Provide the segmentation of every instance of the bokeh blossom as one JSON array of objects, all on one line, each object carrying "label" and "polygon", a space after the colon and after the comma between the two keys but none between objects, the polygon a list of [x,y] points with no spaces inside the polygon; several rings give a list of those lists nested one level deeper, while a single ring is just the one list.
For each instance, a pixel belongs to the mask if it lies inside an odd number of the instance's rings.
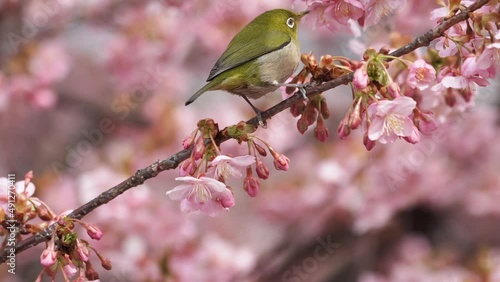
[{"label": "bokeh blossom", "polygon": [[[29,0],[25,1],[0,1],[0,29],[5,32],[0,59],[0,149],[0,177],[14,173],[20,207],[18,214],[29,221],[17,228],[16,237],[27,238],[53,223],[61,224],[55,239],[17,255],[16,275],[0,272],[0,281],[37,281],[35,270],[57,281],[95,279],[102,281],[177,281],[182,282],[281,281],[286,273],[290,281],[442,281],[500,281],[498,232],[500,156],[498,114],[499,35],[497,22],[500,3],[491,0],[426,46],[396,59],[390,53],[479,1],[394,0],[220,1],[51,1]],[[184,107],[183,102],[204,83],[208,72],[236,32],[263,11],[275,8],[312,11],[300,26],[301,62],[293,79],[314,87],[353,72],[355,79],[352,88],[350,82],[300,101],[268,121],[268,129],[250,128],[244,121],[255,115],[240,98],[215,92],[196,105]],[[171,155],[184,149],[178,171],[165,171],[86,215],[84,224],[66,219],[65,215],[159,159],[161,165],[179,161]],[[270,94],[254,102],[260,109],[268,109],[280,101],[278,93]],[[8,203],[5,180],[0,179],[0,204]],[[0,227],[0,242],[6,244],[9,233]],[[23,173],[32,169],[37,177],[23,179]],[[355,34],[358,44],[353,53],[350,34]],[[211,141],[222,137],[232,139],[220,144]]]}]

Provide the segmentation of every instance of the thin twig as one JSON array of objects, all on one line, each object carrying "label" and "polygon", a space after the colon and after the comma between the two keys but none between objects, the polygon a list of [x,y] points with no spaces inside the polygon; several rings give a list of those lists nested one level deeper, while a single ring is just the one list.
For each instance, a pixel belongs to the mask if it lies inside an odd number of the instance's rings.
[{"label": "thin twig", "polygon": [[[189,157],[192,149],[189,149],[180,151],[166,159],[156,162],[145,168],[137,170],[134,175],[106,191],[82,206],[76,209],[68,216],[73,218],[80,219],[91,212],[98,207],[109,202],[131,188],[141,185],[147,180],[157,176],[160,172],[176,168],[181,162]],[[409,53],[420,47],[427,46],[435,39],[443,35],[443,32],[459,22],[467,19],[470,13],[485,5],[490,0],[478,0],[463,11],[443,22],[423,35],[418,37],[412,42],[398,49],[391,53],[392,56],[399,57]],[[41,232],[17,243],[15,252],[18,253],[37,245],[50,239],[51,235],[55,227],[55,223]],[[335,79],[316,86],[310,86],[306,88],[307,96],[315,95],[349,82],[353,80],[353,72]],[[262,118],[266,120],[288,108],[301,99],[302,99],[302,94],[298,92],[262,113]],[[6,262],[8,253],[9,246],[0,254],[0,263]],[[220,144],[230,139],[220,134],[214,140]],[[258,121],[256,116],[246,122],[258,127]]]}]

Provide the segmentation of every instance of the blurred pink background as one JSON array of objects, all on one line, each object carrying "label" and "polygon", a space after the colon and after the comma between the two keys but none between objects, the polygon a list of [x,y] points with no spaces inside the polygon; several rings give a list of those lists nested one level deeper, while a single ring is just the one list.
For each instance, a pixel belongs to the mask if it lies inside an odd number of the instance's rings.
[{"label": "blurred pink background", "polygon": [[[166,172],[101,207],[84,219],[103,229],[104,237],[94,245],[113,262],[113,270],[106,271],[95,264],[102,281],[340,281],[378,282],[383,281],[500,281],[500,223],[500,137],[498,113],[498,80],[481,90],[472,108],[443,108],[436,113],[439,129],[415,146],[401,141],[388,145],[378,145],[368,153],[358,131],[342,141],[334,134],[351,102],[350,88],[342,86],[325,93],[333,116],[326,123],[330,133],[329,141],[321,143],[314,139],[311,130],[303,135],[297,132],[294,119],[287,110],[270,119],[267,129],[259,129],[259,135],[291,159],[290,172],[272,171],[270,179],[262,181],[259,196],[251,198],[243,191],[241,180],[229,183],[236,193],[236,207],[217,217],[181,214],[178,204],[164,195],[176,185],[177,170]],[[211,68],[234,34],[258,14],[273,8],[285,8],[300,11],[306,8],[303,1],[248,1],[232,0],[210,1],[121,1],[5,0],[0,2],[0,178],[13,171],[19,180],[32,169],[38,197],[46,201],[57,212],[78,207],[158,159],[163,159],[182,149],[182,140],[196,128],[196,121],[212,117],[222,128],[253,117],[254,113],[241,98],[220,92],[208,92],[187,108],[183,102],[204,83]],[[299,38],[303,53],[340,55],[359,60],[366,46],[388,46],[397,33],[413,38],[433,27],[428,15],[436,6],[435,1],[403,1],[396,15],[360,33],[331,31],[317,25],[312,17],[301,23]],[[39,259],[43,244],[18,255],[17,275],[0,271],[2,281],[33,281],[42,269]],[[256,105],[264,110],[282,100],[280,90],[257,101]],[[246,147],[230,141],[221,145],[225,152],[236,155],[245,153]]]}]

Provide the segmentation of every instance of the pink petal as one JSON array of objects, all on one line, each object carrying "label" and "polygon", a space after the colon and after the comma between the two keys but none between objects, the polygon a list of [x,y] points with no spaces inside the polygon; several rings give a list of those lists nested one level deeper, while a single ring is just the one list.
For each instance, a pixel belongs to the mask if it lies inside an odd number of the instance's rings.
[{"label": "pink petal", "polygon": [[368,138],[373,141],[377,140],[378,139],[383,135],[384,119],[382,118],[376,118],[372,120],[368,130]]},{"label": "pink petal", "polygon": [[212,178],[206,177],[200,177],[200,180],[204,182],[209,189],[218,192],[222,192],[226,189],[227,189],[225,184]]},{"label": "pink petal", "polygon": [[387,100],[382,100],[377,102],[378,106],[376,115],[380,116],[384,116],[388,114],[389,113],[393,112],[393,111],[396,106],[395,102],[394,104],[394,99],[393,101]]},{"label": "pink petal", "polygon": [[443,78],[441,82],[444,87],[448,88],[463,89],[467,87],[468,85],[467,81],[464,77],[460,76],[447,76]]},{"label": "pink petal", "polygon": [[229,161],[233,159],[232,158],[228,156],[224,155],[219,155],[213,159],[211,163],[211,165],[215,166],[221,162],[225,161]]},{"label": "pink petal", "polygon": [[241,167],[245,167],[253,164],[254,162],[255,164],[255,157],[250,155],[245,155],[247,156],[240,156],[233,158],[228,162],[232,165],[238,166]]},{"label": "pink petal", "polygon": [[[399,136],[410,136],[414,130],[415,129],[416,131],[416,129],[413,123],[410,118],[406,117],[403,119],[404,118],[399,119],[403,121],[402,128],[401,132],[394,132]],[[418,135],[418,132],[417,133]]]},{"label": "pink petal", "polygon": [[174,179],[177,181],[182,181],[192,183],[198,183],[203,181],[195,177],[191,176],[184,176],[182,177],[178,177]]},{"label": "pink petal", "polygon": [[398,114],[403,116],[407,116],[411,114],[413,110],[416,106],[416,101],[411,98],[402,96],[397,98],[392,101],[397,105],[393,111],[393,113]]},{"label": "pink petal", "polygon": [[192,184],[185,184],[177,186],[171,190],[167,191],[166,194],[170,199],[175,200],[180,200],[186,197],[188,192],[194,187]]},{"label": "pink petal", "polygon": [[392,143],[398,139],[398,135],[397,135],[392,131],[387,131],[389,132],[384,132],[384,134],[377,140],[382,144]]}]

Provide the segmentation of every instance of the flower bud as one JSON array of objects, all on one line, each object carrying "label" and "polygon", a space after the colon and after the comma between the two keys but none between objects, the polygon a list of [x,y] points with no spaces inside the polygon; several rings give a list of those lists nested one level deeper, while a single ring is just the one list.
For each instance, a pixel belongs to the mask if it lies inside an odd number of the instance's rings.
[{"label": "flower bud", "polygon": [[290,107],[290,111],[293,117],[296,117],[300,115],[304,112],[305,106],[305,104],[301,101],[298,102],[294,104]]},{"label": "flower bud", "polygon": [[303,113],[302,117],[304,117],[307,122],[308,126],[309,126],[315,123],[317,118],[317,111],[315,107],[314,108],[314,103],[313,101],[309,101],[306,106],[304,113]]},{"label": "flower bud", "polygon": [[86,266],[85,275],[87,279],[91,281],[100,279],[99,278],[99,275],[95,269],[93,267],[90,261],[86,261]]},{"label": "flower bud", "polygon": [[252,143],[259,154],[264,157],[267,156],[267,153],[265,149],[260,145],[254,142],[252,142]]},{"label": "flower bud", "polygon": [[350,129],[354,129],[358,128],[361,123],[361,98],[357,98],[354,102],[355,102],[354,106],[349,114],[349,118],[348,123]]},{"label": "flower bud", "polygon": [[326,98],[325,100],[324,98],[320,100],[320,112],[322,116],[324,119],[328,119],[330,116],[330,112],[328,106],[326,102]]},{"label": "flower bud", "polygon": [[419,142],[420,140],[420,136],[416,127],[413,127],[412,133],[408,136],[403,137],[403,139],[407,141],[408,143],[415,144]]},{"label": "flower bud", "polygon": [[193,152],[193,156],[194,160],[198,160],[202,158],[204,154],[205,150],[204,139],[200,137],[197,141],[194,147]]},{"label": "flower bud", "polygon": [[179,164],[179,172],[180,176],[194,175],[194,174],[196,171],[197,166],[195,161],[191,158],[189,158]]},{"label": "flower bud", "polygon": [[95,240],[99,240],[102,238],[103,234],[103,232],[96,226],[92,224],[86,224],[85,227],[87,229],[87,233],[91,238]]},{"label": "flower bud", "polygon": [[376,142],[372,140],[371,141],[368,137],[368,133],[365,133],[363,139],[363,144],[364,144],[366,149],[369,151],[371,151],[376,144]]},{"label": "flower bud", "polygon": [[431,134],[435,129],[436,131],[437,127],[434,120],[430,114],[424,113],[418,110],[419,109],[414,109],[413,114],[414,112],[414,117],[413,121],[415,125],[419,130],[421,132],[424,134]]},{"label": "flower bud", "polygon": [[454,94],[453,93],[451,88],[448,88],[445,93],[445,102],[448,106],[453,107],[456,103],[456,98]]},{"label": "flower bud", "polygon": [[400,97],[400,88],[398,84],[394,82],[390,83],[387,86],[387,90],[390,96],[395,99],[396,98]]},{"label": "flower bud", "polygon": [[55,250],[53,248],[49,247],[46,249],[44,249],[40,257],[40,261],[43,266],[48,268],[49,267],[50,267],[56,263],[57,254]]},{"label": "flower bud", "polygon": [[184,149],[187,149],[194,145],[194,139],[196,131],[195,131],[192,133],[183,140],[182,145]]},{"label": "flower bud", "polygon": [[290,160],[285,155],[281,154],[276,154],[276,156],[274,156],[274,165],[277,170],[281,170],[286,171],[289,169],[289,164]]},{"label": "flower bud", "polygon": [[339,124],[339,126],[337,130],[338,136],[342,139],[344,139],[350,134],[351,130],[345,119],[343,119]]},{"label": "flower bud", "polygon": [[88,262],[90,253],[88,248],[81,240],[77,239],[76,241],[77,249],[77,253],[80,260],[84,262]]},{"label": "flower bud", "polygon": [[265,180],[266,179],[268,179],[270,172],[269,174],[269,170],[265,164],[258,158],[256,160],[256,170],[258,177]]},{"label": "flower bud", "polygon": [[309,125],[308,124],[308,123],[304,117],[304,115],[302,116],[297,121],[297,128],[300,133],[303,134],[307,131]]},{"label": "flower bud", "polygon": [[325,142],[327,139],[329,135],[328,130],[324,125],[324,121],[321,117],[319,118],[318,119],[317,124],[314,130],[314,134],[315,138],[321,142]]},{"label": "flower bud", "polygon": [[354,73],[353,82],[354,86],[358,89],[362,89],[366,88],[369,82],[369,78],[367,72],[366,63],[364,63],[360,68],[356,69]]},{"label": "flower bud", "polygon": [[256,179],[251,175],[248,175],[244,180],[244,189],[250,197],[254,197],[257,196],[258,193],[260,188],[260,184],[258,180]]}]

